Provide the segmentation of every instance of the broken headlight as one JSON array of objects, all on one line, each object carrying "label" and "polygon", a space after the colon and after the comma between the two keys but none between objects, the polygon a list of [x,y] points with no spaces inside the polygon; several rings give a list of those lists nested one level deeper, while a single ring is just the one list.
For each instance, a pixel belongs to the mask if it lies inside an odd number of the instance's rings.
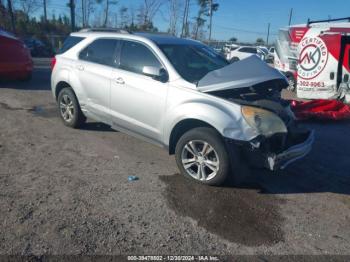
[{"label": "broken headlight", "polygon": [[267,137],[277,133],[286,133],[287,129],[285,125],[281,119],[275,114],[269,111],[255,107],[246,106],[242,106],[241,110],[244,117],[248,124],[258,132],[258,133]]}]

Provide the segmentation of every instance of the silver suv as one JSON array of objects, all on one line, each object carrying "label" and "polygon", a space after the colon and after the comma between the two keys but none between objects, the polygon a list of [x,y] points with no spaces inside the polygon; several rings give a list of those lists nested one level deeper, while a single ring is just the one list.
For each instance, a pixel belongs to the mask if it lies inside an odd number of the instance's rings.
[{"label": "silver suv", "polygon": [[231,64],[206,45],[196,41],[161,35],[115,31],[111,32],[89,29],[71,34],[65,42],[61,51],[52,61],[52,73],[51,82],[53,95],[57,101],[60,114],[64,124],[70,127],[76,128],[83,124],[87,117],[107,124],[116,129],[145,140],[167,149],[170,154],[175,154],[177,164],[182,174],[205,184],[220,185],[230,177],[237,178],[242,174],[242,166],[251,165],[275,170],[286,167],[290,163],[306,155],[310,150],[314,139],[313,132],[297,127],[288,103],[280,98],[280,91],[288,85],[284,76],[254,56],[235,63]]}]

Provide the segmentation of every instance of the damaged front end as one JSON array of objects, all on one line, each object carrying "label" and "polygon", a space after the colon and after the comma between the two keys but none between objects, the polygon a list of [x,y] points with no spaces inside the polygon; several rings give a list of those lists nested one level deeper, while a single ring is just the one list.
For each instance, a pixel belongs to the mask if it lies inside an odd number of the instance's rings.
[{"label": "damaged front end", "polygon": [[[281,98],[281,90],[289,84],[284,77],[275,70],[260,61],[246,59],[245,63],[238,62],[235,67],[231,66],[217,71],[207,76],[199,82],[199,86],[205,84],[211,84],[202,86],[202,91],[235,103],[241,105],[241,112],[247,124],[255,130],[258,135],[250,141],[244,141],[226,138],[226,142],[229,148],[233,146],[240,148],[242,153],[251,165],[257,167],[263,167],[273,170],[282,169],[294,161],[303,157],[310,152],[314,139],[314,132],[300,127],[295,121],[295,117],[290,108],[289,102]],[[246,70],[255,69],[251,74],[251,81],[249,84],[248,75]],[[238,73],[243,70],[245,73],[245,79],[236,79],[243,75]],[[232,77],[232,69],[236,69],[236,77]],[[225,83],[217,83],[223,79],[225,79]],[[232,83],[231,88],[227,83]],[[217,87],[221,85],[222,89]]]},{"label": "damaged front end", "polygon": [[[280,91],[284,86],[284,82],[279,80],[273,80],[255,85],[249,88],[244,88],[237,90],[230,90],[212,92],[211,94],[233,102],[242,105],[242,114],[249,125],[258,130],[259,135],[250,141],[240,141],[226,138],[227,146],[239,146],[243,155],[252,166],[257,167],[263,167],[272,170],[283,169],[291,163],[303,157],[310,152],[314,139],[314,132],[300,127],[295,121],[294,115],[290,108],[289,102],[280,98]],[[265,84],[266,88],[262,87]]]}]

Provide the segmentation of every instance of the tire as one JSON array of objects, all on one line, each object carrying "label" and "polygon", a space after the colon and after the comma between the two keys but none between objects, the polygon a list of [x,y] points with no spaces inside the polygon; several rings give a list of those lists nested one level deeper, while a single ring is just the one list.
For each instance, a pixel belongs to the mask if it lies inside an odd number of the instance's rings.
[{"label": "tire", "polygon": [[80,106],[76,97],[73,91],[69,88],[65,88],[60,91],[60,92],[58,96],[58,107],[61,119],[66,126],[74,128],[77,128],[84,124],[86,120],[86,118],[82,112]]},{"label": "tire", "polygon": [[230,63],[232,63],[240,61],[241,60],[237,57],[233,57],[230,61]]},{"label": "tire", "polygon": [[[221,185],[226,182],[230,174],[230,157],[220,134],[212,128],[204,127],[199,127],[191,130],[182,135],[177,144],[175,150],[175,156],[178,167],[183,175],[186,177],[201,183],[209,185]],[[204,150],[204,145],[207,145],[206,150]],[[196,150],[198,154],[192,154]]]}]

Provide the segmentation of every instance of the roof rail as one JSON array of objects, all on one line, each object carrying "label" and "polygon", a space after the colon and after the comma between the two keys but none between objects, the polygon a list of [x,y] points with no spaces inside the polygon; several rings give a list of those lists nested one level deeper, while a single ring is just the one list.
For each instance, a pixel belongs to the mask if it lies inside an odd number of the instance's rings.
[{"label": "roof rail", "polygon": [[79,31],[80,32],[112,32],[124,34],[129,34],[132,32],[129,32],[129,31],[125,29],[115,28],[84,28]]},{"label": "roof rail", "polygon": [[319,20],[311,21],[309,17],[309,20],[308,18],[307,25],[309,28],[310,24],[319,23],[332,22],[339,21],[348,20],[349,23],[350,21],[350,17],[347,17],[343,18],[329,19],[323,20]]}]

